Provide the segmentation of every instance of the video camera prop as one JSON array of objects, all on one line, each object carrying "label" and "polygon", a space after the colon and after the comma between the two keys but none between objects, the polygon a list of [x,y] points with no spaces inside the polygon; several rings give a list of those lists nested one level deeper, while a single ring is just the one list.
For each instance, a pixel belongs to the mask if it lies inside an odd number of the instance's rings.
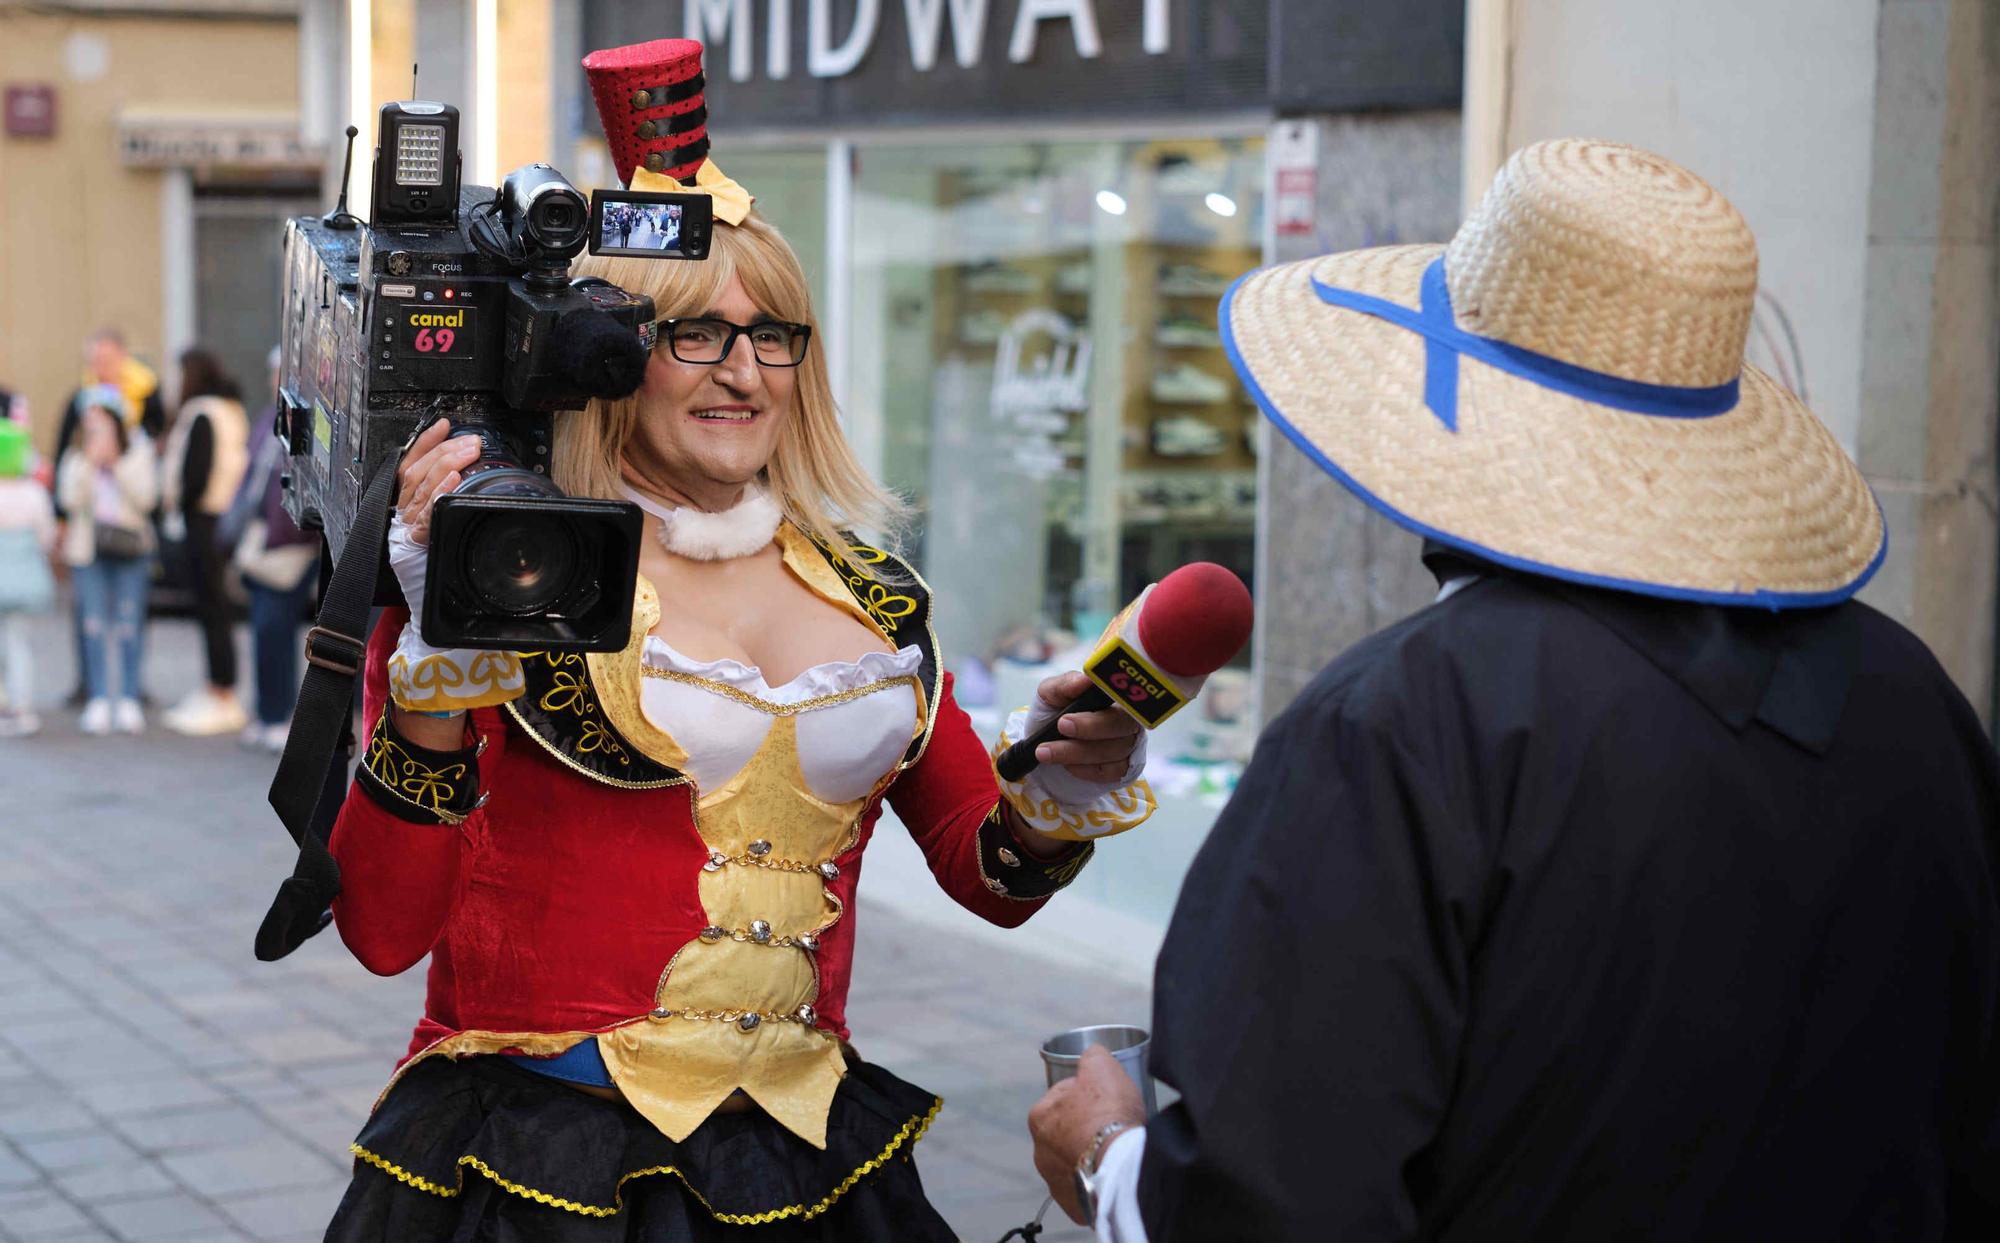
[{"label": "video camera prop", "polygon": [[[569,263],[582,250],[694,261],[707,257],[713,227],[707,194],[601,193],[591,203],[553,167],[538,162],[510,172],[497,189],[461,184],[457,109],[442,103],[405,100],[381,108],[371,218],[364,224],[340,206],[326,217],[296,216],[285,225],[279,428],[291,455],[284,504],[300,526],[322,529],[333,558],[343,557],[363,491],[383,463],[397,461],[414,434],[439,417],[480,440],[483,456],[434,508],[422,634],[435,647],[615,651],[628,637],[642,518],[628,502],[565,497],[550,478],[554,415],[630,395],[642,383],[656,328],[653,302],[603,280],[570,278]],[[384,573],[376,594],[384,603],[398,598],[392,578]],[[625,230],[608,248],[606,216]]]}]

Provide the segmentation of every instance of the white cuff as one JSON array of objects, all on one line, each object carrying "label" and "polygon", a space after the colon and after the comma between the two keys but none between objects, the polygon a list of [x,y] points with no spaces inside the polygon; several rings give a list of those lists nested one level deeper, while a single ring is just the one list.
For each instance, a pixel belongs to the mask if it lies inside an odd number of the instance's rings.
[{"label": "white cuff", "polygon": [[1100,1160],[1097,1179],[1098,1206],[1094,1229],[1099,1243],[1149,1243],[1139,1207],[1138,1185],[1145,1144],[1145,1129],[1141,1127],[1114,1135]]}]

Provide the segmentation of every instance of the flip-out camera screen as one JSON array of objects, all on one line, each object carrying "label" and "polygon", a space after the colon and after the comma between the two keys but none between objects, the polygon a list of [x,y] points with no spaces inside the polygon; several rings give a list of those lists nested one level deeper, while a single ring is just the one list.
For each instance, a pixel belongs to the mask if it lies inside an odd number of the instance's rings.
[{"label": "flip-out camera screen", "polygon": [[708,256],[712,227],[712,201],[708,195],[633,191],[593,191],[590,233],[590,253],[604,255],[702,260]]}]

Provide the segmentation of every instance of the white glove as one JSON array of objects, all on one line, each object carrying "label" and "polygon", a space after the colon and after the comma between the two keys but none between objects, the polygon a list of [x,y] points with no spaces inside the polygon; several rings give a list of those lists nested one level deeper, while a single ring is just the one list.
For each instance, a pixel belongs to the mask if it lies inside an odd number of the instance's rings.
[{"label": "white glove", "polygon": [[467,649],[439,649],[424,642],[420,631],[428,557],[428,547],[413,540],[410,529],[399,512],[392,516],[388,538],[388,559],[411,612],[389,662],[391,696],[398,706],[410,711],[457,711],[503,703],[518,697],[526,689],[519,660],[513,653]]},{"label": "white glove", "polygon": [[[1122,778],[1107,783],[1083,780],[1059,764],[1040,764],[1019,782],[1000,782],[1003,795],[1028,827],[1047,837],[1068,841],[1085,841],[1106,837],[1137,827],[1157,808],[1156,797],[1142,778],[1146,762],[1146,733],[1140,732]],[[1032,735],[1058,715],[1058,710],[1045,705],[1038,694],[1028,707],[1014,710],[1005,724],[995,757],[1018,739]]]}]

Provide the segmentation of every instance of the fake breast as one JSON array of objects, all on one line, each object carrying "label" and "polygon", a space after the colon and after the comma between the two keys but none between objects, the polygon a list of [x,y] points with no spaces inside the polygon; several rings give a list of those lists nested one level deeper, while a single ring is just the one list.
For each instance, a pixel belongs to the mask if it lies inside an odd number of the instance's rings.
[{"label": "fake breast", "polygon": [[779,1122],[816,1145],[823,1145],[826,1108],[845,1068],[835,1038],[816,1027],[818,941],[845,913],[827,886],[840,875],[836,859],[852,847],[861,814],[873,794],[889,779],[921,726],[917,647],[819,666],[780,687],[769,687],[757,669],[732,661],[694,662],[649,637],[643,655],[640,705],[649,723],[671,738],[696,786],[696,827],[709,852],[698,885],[708,925],[665,963],[649,1019],[598,1035],[608,1068],[630,1102],[670,1136],[682,1139],[729,1093],[742,1088]]}]

